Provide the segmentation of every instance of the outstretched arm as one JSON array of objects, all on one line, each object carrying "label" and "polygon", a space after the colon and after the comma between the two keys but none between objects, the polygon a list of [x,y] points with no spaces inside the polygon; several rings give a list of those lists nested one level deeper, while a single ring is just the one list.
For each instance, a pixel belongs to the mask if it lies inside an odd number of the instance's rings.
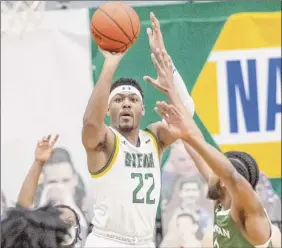
[{"label": "outstretched arm", "polygon": [[27,208],[31,208],[33,205],[35,195],[38,183],[39,178],[42,171],[42,169],[45,163],[51,156],[53,152],[53,148],[58,139],[59,135],[56,135],[54,139],[51,141],[51,135],[47,135],[49,136],[45,137],[40,141],[37,144],[35,152],[35,158],[31,168],[30,169],[23,183],[18,196],[17,204],[23,207]]},{"label": "outstretched arm", "polygon": [[125,53],[118,53],[114,55],[106,51],[100,50],[105,58],[104,64],[98,81],[95,86],[93,90],[85,111],[83,119],[83,123],[82,140],[84,146],[87,151],[91,151],[95,149],[100,142],[104,140],[107,132],[107,128],[104,124],[104,119],[106,115],[108,107],[108,102],[109,96],[114,74],[121,60]]},{"label": "outstretched arm", "polygon": [[[182,78],[173,64],[172,60],[168,55],[165,46],[159,20],[155,16],[151,11],[150,16],[151,24],[151,28],[147,28],[147,32],[150,46],[152,53],[152,60],[154,65],[157,70],[158,78],[154,80],[150,77],[146,76],[143,79],[149,82],[155,87],[159,90],[163,92],[168,97],[168,101],[182,111],[186,109],[193,115],[194,113],[194,104],[193,100],[189,94],[185,84]],[[170,135],[166,125],[163,120],[162,122],[152,123],[148,128],[155,133],[158,138],[162,148],[164,149],[176,140]],[[162,73],[165,74],[166,78],[168,82],[162,79]]]},{"label": "outstretched arm", "polygon": [[242,224],[245,229],[247,235],[250,240],[263,243],[269,239],[270,229],[269,222],[265,214],[263,206],[254,190],[248,181],[238,173],[229,160],[222,153],[202,139],[198,138],[199,129],[189,114],[183,115],[173,106],[164,103],[158,103],[160,111],[170,127],[172,133],[174,133],[184,141],[193,147],[198,154],[204,159],[210,168],[223,182],[232,199],[231,214],[235,220],[242,221],[242,215],[245,218]]}]

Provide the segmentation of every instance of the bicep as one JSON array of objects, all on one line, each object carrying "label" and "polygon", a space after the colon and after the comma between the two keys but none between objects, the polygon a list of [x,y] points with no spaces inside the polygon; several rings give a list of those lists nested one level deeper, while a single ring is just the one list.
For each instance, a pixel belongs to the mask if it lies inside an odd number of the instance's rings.
[{"label": "bicep", "polygon": [[87,158],[87,163],[89,172],[94,175],[104,167],[106,166],[111,156],[115,151],[116,147],[116,135],[109,129],[107,129],[106,134],[102,140],[97,144],[95,148],[91,149],[86,148]]},{"label": "bicep", "polygon": [[83,126],[82,133],[82,142],[86,150],[93,150],[101,143],[105,141],[108,131],[108,127],[103,124],[102,126],[98,128],[96,126],[89,124],[87,124]]},{"label": "bicep", "polygon": [[259,213],[260,214],[264,213],[264,210],[262,205],[257,194],[248,181],[235,170],[234,169],[231,176],[229,181],[225,182],[227,190],[230,194],[232,198],[232,204],[234,208],[238,211],[245,210],[243,211],[247,214],[255,214]]}]

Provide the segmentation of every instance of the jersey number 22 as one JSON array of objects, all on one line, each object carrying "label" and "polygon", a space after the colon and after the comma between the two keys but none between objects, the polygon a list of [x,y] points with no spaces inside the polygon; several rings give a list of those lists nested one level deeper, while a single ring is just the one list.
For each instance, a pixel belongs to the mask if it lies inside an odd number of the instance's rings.
[{"label": "jersey number 22", "polygon": [[[131,173],[131,178],[133,179],[137,178],[139,182],[137,186],[133,192],[133,203],[150,204],[155,204],[155,199],[151,199],[151,194],[155,187],[154,178],[152,173],[148,173],[144,174],[140,173]],[[146,193],[146,200],[145,197],[139,198],[138,197],[137,195],[142,188],[144,184],[144,180],[151,180],[152,182],[151,186],[149,188]]]}]

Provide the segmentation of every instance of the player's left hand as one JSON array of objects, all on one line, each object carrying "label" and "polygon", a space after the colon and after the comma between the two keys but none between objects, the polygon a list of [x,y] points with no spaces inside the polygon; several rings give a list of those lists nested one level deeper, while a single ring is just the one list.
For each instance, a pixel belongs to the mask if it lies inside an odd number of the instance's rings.
[{"label": "player's left hand", "polygon": [[51,141],[51,135],[46,136],[48,137],[44,137],[39,141],[38,142],[35,151],[35,160],[39,162],[44,163],[52,156],[54,150],[54,146],[57,141],[59,137],[59,135],[56,135]]},{"label": "player's left hand", "polygon": [[199,135],[198,130],[198,129],[192,118],[188,113],[185,116],[176,109],[173,105],[169,105],[166,103],[162,101],[163,102],[157,102],[157,108],[155,108],[155,111],[162,116],[162,117],[166,122],[168,126],[171,135],[176,139],[186,139],[190,137]]},{"label": "player's left hand", "polygon": [[160,22],[159,21],[156,17],[152,11],[150,14],[151,28],[147,28],[147,33],[149,41],[149,43],[152,53],[156,53],[156,48],[160,49],[160,51],[166,51],[165,45],[164,42],[163,37],[160,26]]},{"label": "player's left hand", "polygon": [[144,76],[144,80],[150,83],[157,89],[161,91],[165,94],[166,94],[170,91],[168,90],[174,89],[173,80],[173,72],[172,61],[170,57],[165,50],[161,51],[157,47],[156,52],[157,53],[152,53],[151,56],[153,64],[157,71],[157,78],[155,79],[149,76]]}]

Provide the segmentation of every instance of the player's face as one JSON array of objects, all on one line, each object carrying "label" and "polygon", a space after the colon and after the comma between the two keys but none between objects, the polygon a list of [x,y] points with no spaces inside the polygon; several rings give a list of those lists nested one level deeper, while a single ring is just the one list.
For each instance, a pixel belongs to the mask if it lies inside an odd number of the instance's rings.
[{"label": "player's face", "polygon": [[180,196],[185,203],[190,204],[196,204],[200,196],[200,191],[198,183],[194,182],[187,182],[182,185],[182,188],[180,192]]},{"label": "player's face", "polygon": [[76,222],[76,218],[74,212],[67,208],[62,208],[64,207],[60,208],[59,209],[61,213],[60,218],[67,224],[71,227],[75,227],[79,224],[77,223]]},{"label": "player's face", "polygon": [[135,94],[123,92],[122,94],[116,94],[111,101],[109,108],[109,114],[111,118],[111,122],[113,126],[114,127],[118,130],[122,131],[123,132],[129,132],[137,128],[139,128],[140,124],[141,117],[144,110],[144,106],[140,98]]},{"label": "player's face", "polygon": [[74,213],[70,209],[62,207],[58,208],[61,212],[60,218],[69,226],[69,235],[66,236],[66,244],[61,245],[62,248],[71,248],[75,247],[74,243],[75,243],[76,230],[78,226],[78,223],[76,222],[76,218]]},{"label": "player's face", "polygon": [[74,193],[75,188],[76,184],[76,176],[70,164],[66,162],[62,162],[54,165],[48,165],[44,168],[45,184],[49,185],[52,184],[63,184],[66,186]]},{"label": "player's face", "polygon": [[212,174],[209,180],[208,185],[208,189],[207,198],[213,200],[219,200],[221,198],[222,192],[221,186],[220,184],[220,180],[216,175]]}]

